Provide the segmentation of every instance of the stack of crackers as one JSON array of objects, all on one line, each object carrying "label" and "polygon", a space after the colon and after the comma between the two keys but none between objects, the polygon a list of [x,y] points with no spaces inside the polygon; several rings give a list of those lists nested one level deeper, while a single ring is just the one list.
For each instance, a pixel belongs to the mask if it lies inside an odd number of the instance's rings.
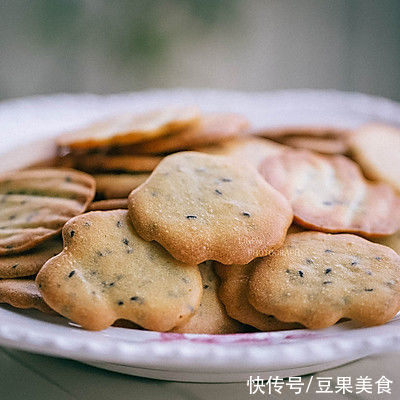
[{"label": "stack of crackers", "polygon": [[165,108],[144,113],[119,115],[57,137],[58,154],[56,167],[29,168],[0,175],[0,301],[18,308],[35,308],[43,312],[59,314],[88,330],[102,330],[112,325],[166,332],[220,334],[302,328],[317,329],[328,327],[343,319],[351,319],[365,326],[382,324],[393,318],[400,308],[400,130],[385,125],[370,125],[348,130],[325,127],[289,127],[253,131],[244,115],[229,113],[202,113],[196,106]]}]

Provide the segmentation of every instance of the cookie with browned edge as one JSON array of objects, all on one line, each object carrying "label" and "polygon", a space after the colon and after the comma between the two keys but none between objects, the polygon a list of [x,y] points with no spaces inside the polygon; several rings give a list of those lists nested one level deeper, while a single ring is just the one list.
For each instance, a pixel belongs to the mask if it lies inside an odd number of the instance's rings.
[{"label": "cookie with browned edge", "polygon": [[224,306],[218,297],[218,289],[220,284],[219,279],[214,270],[212,262],[207,262],[199,265],[200,272],[202,276],[203,288],[203,293],[199,308],[196,312],[187,322],[173,330],[173,332],[182,333],[215,334],[227,334],[243,332],[247,331],[246,327],[237,321],[231,318],[227,313]]},{"label": "cookie with browned edge", "polygon": [[207,260],[215,260],[225,264],[248,263],[253,259],[267,254],[272,250],[281,247],[292,219],[292,211],[286,199],[260,176],[255,169],[244,163],[236,163],[229,157],[217,156],[194,152],[181,152],[165,158],[153,172],[149,179],[130,194],[128,202],[130,217],[139,235],[149,241],[154,240],[160,243],[177,259],[190,264],[198,264]]},{"label": "cookie with browned edge", "polygon": [[286,197],[292,205],[295,222],[307,228],[328,232],[343,232],[356,233],[368,237],[376,237],[390,235],[396,232],[400,227],[400,197],[396,195],[392,188],[386,184],[369,182],[363,176],[357,164],[344,156],[324,156],[304,150],[289,149],[279,154],[268,158],[264,161],[259,170],[266,180]]},{"label": "cookie with browned edge", "polygon": [[33,308],[48,314],[51,314],[55,313],[44,301],[34,280],[30,279],[0,279],[0,303],[6,303],[16,308],[28,309]]},{"label": "cookie with browned edge", "polygon": [[129,144],[147,140],[164,135],[178,132],[183,129],[188,128],[197,124],[200,117],[200,112],[198,108],[193,106],[183,107],[173,106],[141,113],[126,113],[110,117],[94,123],[84,128],[71,132],[60,135],[57,139],[58,146],[75,150],[125,144]]},{"label": "cookie with browned edge", "polygon": [[58,234],[67,220],[84,212],[95,195],[95,181],[91,176],[82,172],[66,169],[44,168],[42,169],[34,169],[4,173],[0,175],[0,255],[15,254],[32,248],[49,238]]},{"label": "cookie with browned edge", "polygon": [[202,295],[202,283],[197,265],[187,265],[172,258],[168,252],[155,242],[147,242],[139,237],[130,223],[127,211],[123,210],[90,212],[71,219],[63,228],[64,248],[63,252],[49,260],[38,273],[36,280],[45,302],[62,315],[79,324],[86,329],[95,330],[105,329],[119,319],[129,320],[147,329],[159,331],[168,331],[183,323],[195,313]]},{"label": "cookie with browned edge", "polygon": [[36,274],[44,264],[48,260],[62,251],[63,245],[61,237],[57,236],[52,238],[29,250],[22,253],[0,256],[0,278],[13,278],[31,276]]},{"label": "cookie with browned edge", "polygon": [[261,259],[257,259],[246,265],[234,265],[228,266],[220,264],[216,264],[216,270],[221,280],[221,285],[218,292],[219,298],[223,303],[229,316],[243,323],[254,327],[262,331],[271,331],[295,329],[301,326],[295,323],[289,323],[281,322],[271,315],[264,314],[256,310],[248,301],[248,280],[254,268]]},{"label": "cookie with browned edge", "polygon": [[329,234],[318,232],[305,232],[288,235],[284,246],[268,257],[263,258],[255,267],[249,281],[249,301],[258,311],[273,315],[280,320],[288,322],[298,322],[311,329],[327,328],[343,318],[349,318],[367,326],[383,324],[393,318],[400,309],[400,258],[391,248],[370,242],[358,236],[349,234]]}]

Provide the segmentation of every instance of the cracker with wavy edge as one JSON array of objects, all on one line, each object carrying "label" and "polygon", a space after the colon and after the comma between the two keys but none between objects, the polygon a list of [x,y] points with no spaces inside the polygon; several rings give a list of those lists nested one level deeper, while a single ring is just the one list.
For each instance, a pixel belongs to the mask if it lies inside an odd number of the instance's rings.
[{"label": "cracker with wavy edge", "polygon": [[198,148],[195,150],[198,151],[210,154],[231,156],[239,161],[244,161],[252,165],[257,169],[264,159],[270,156],[278,154],[285,148],[285,146],[270,140],[258,137],[249,137],[251,136],[228,141],[217,145]]},{"label": "cracker with wavy edge", "polygon": [[242,115],[230,113],[209,113],[203,115],[198,125],[184,130],[176,135],[172,135],[133,145],[130,149],[133,153],[154,154],[164,153],[185,150],[192,150],[200,146],[205,146],[223,142],[242,135],[248,130],[249,124],[248,120]]},{"label": "cracker with wavy edge", "polygon": [[194,106],[181,107],[177,106],[172,106],[136,114],[132,113],[126,113],[114,116],[97,122],[78,130],[60,135],[57,139],[58,146],[73,149],[88,149],[92,148],[135,143],[148,140],[157,137],[178,132],[183,129],[196,125],[199,121],[200,116],[200,112],[198,108]]},{"label": "cracker with wavy edge", "polygon": [[360,165],[366,176],[371,179],[387,183],[400,193],[400,129],[390,126],[378,124],[369,124],[361,127],[353,132],[350,143],[353,156]]},{"label": "cracker with wavy edge", "polygon": [[395,316],[400,308],[400,257],[390,248],[373,243],[355,235],[347,234],[329,234],[318,232],[303,232],[287,236],[284,246],[268,257],[263,258],[255,267],[249,281],[249,301],[258,311],[273,315],[280,320],[288,322],[298,322],[311,329],[327,328],[343,318],[350,318],[364,325],[377,325],[385,323]]},{"label": "cracker with wavy edge", "polygon": [[58,236],[45,241],[32,249],[22,253],[2,256],[0,258],[0,278],[13,278],[31,276],[36,274],[44,264],[48,260],[62,251],[63,247],[62,239]]},{"label": "cracker with wavy edge", "polygon": [[154,242],[146,242],[137,235],[130,222],[126,210],[90,212],[74,218],[67,223],[63,229],[64,251],[47,262],[40,271],[36,279],[43,297],[47,304],[56,311],[87,329],[94,330],[105,329],[118,319],[129,320],[147,329],[159,331],[168,331],[185,322],[198,308],[202,292],[202,281],[197,265],[187,265],[172,258],[161,246]]},{"label": "cracker with wavy edge", "polygon": [[356,233],[368,237],[383,236],[392,234],[400,228],[400,199],[389,185],[369,182],[363,176],[357,164],[344,156],[321,156],[306,150],[295,150],[289,149],[278,155],[267,158],[260,167],[259,171],[269,183],[283,194],[289,201],[292,206],[295,222],[307,228],[328,232],[343,232]]},{"label": "cracker with wavy edge", "polygon": [[181,333],[216,334],[227,334],[243,332],[247,331],[246,327],[237,321],[231,318],[227,313],[217,294],[219,285],[219,279],[214,270],[212,262],[207,262],[199,265],[200,272],[202,276],[203,288],[203,293],[199,308],[193,316],[184,324],[172,330],[172,332]]},{"label": "cracker with wavy edge", "polygon": [[282,245],[288,228],[292,220],[292,211],[286,199],[260,176],[254,168],[243,163],[235,164],[231,158],[223,156],[216,156],[193,152],[182,152],[166,157],[158,166],[147,181],[131,193],[128,200],[129,211],[132,222],[140,236],[149,241],[154,240],[163,245],[175,258],[188,263],[198,264],[207,260],[214,260],[227,264],[240,263],[245,264],[257,257],[263,256]]},{"label": "cracker with wavy edge", "polygon": [[140,174],[94,174],[93,176],[96,182],[96,190],[99,195],[107,199],[112,199],[119,198],[128,197],[131,191],[136,188],[144,182],[151,175],[146,173]]},{"label": "cracker with wavy edge", "polygon": [[264,314],[256,310],[248,301],[248,280],[255,266],[262,259],[257,259],[246,265],[234,265],[228,266],[220,264],[216,264],[216,271],[221,279],[221,285],[218,292],[219,297],[224,305],[229,316],[243,323],[254,327],[262,331],[271,331],[295,329],[302,327],[298,324],[281,322],[271,315]]},{"label": "cracker with wavy edge", "polygon": [[55,313],[44,301],[34,280],[30,279],[0,279],[0,303],[6,303],[16,308],[27,309],[33,308],[48,314],[53,314]]},{"label": "cracker with wavy edge", "polygon": [[0,175],[0,255],[15,254],[32,248],[60,232],[64,224],[71,218],[84,212],[95,195],[95,181],[91,176],[81,172],[68,169],[44,168],[10,172]]}]

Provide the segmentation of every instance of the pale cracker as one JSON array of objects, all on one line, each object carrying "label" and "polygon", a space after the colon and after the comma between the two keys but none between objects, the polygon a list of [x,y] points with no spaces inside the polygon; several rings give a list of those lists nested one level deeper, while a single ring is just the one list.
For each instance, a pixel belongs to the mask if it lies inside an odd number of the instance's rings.
[{"label": "pale cracker", "polygon": [[72,149],[88,149],[98,147],[135,143],[175,132],[195,125],[199,122],[200,112],[198,108],[193,106],[187,107],[166,107],[161,109],[149,111],[140,114],[126,113],[109,118],[92,124],[82,129],[60,135],[57,140],[58,146],[65,147]]}]

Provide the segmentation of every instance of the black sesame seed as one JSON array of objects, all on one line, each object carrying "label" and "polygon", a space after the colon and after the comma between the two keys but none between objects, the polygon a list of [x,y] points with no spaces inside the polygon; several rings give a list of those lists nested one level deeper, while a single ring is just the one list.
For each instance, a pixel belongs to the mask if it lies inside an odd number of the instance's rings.
[{"label": "black sesame seed", "polygon": [[324,281],[323,283],[324,285],[328,284],[332,284],[332,281]]},{"label": "black sesame seed", "polygon": [[11,245],[6,245],[6,249],[11,249],[14,247]]},{"label": "black sesame seed", "polygon": [[288,269],[286,269],[286,273],[290,273],[290,270]]},{"label": "black sesame seed", "polygon": [[358,262],[357,261],[353,261],[352,263],[351,261],[351,266],[354,266],[358,264]]},{"label": "black sesame seed", "polygon": [[122,222],[121,221],[117,221],[116,225],[119,229],[122,225]]},{"label": "black sesame seed", "polygon": [[250,217],[250,213],[246,212],[242,212],[242,215],[248,217]]},{"label": "black sesame seed", "polygon": [[118,301],[118,305],[121,306],[125,303],[122,301]]},{"label": "black sesame seed", "polygon": [[300,277],[303,277],[304,275],[303,271],[299,270],[298,273]]},{"label": "black sesame seed", "polygon": [[70,231],[70,235],[71,239],[75,234],[75,231],[73,230]]},{"label": "black sesame seed", "polygon": [[203,287],[204,289],[208,289],[209,287],[209,285],[204,285]]},{"label": "black sesame seed", "polygon": [[70,278],[75,274],[75,270],[73,270],[69,273],[68,277]]},{"label": "black sesame seed", "polygon": [[368,292],[372,292],[374,290],[371,288],[365,288],[364,291]]},{"label": "black sesame seed", "polygon": [[222,192],[220,190],[216,189],[215,188],[215,193],[219,194],[217,195],[222,195]]},{"label": "black sesame seed", "polygon": [[137,296],[133,296],[129,299],[132,301],[134,301],[138,303],[138,304],[142,304],[144,303],[144,299],[141,297]]},{"label": "black sesame seed", "polygon": [[91,226],[91,223],[88,221],[87,220],[84,224],[85,227],[87,227]]},{"label": "black sesame seed", "polygon": [[115,285],[115,282],[112,282],[108,285],[111,287]]},{"label": "black sesame seed", "polygon": [[313,260],[311,259],[306,259],[307,264],[313,264]]},{"label": "black sesame seed", "polygon": [[327,268],[325,271],[325,274],[329,274],[332,270],[331,268]]},{"label": "black sesame seed", "polygon": [[100,257],[104,256],[104,255],[101,251],[97,251],[96,254]]},{"label": "black sesame seed", "polygon": [[232,182],[232,179],[228,178],[221,178],[221,181],[224,182]]},{"label": "black sesame seed", "polygon": [[374,258],[377,259],[375,260],[381,261],[382,259],[383,258],[378,256]]},{"label": "black sesame seed", "polygon": [[122,241],[125,245],[129,245],[129,240],[126,238],[125,237]]},{"label": "black sesame seed", "polygon": [[333,253],[335,252],[329,249],[327,249],[326,248],[325,253]]},{"label": "black sesame seed", "polygon": [[195,219],[198,217],[195,215],[187,215],[186,218],[189,219]]},{"label": "black sesame seed", "polygon": [[14,269],[19,265],[17,264],[15,264],[11,267]]}]

